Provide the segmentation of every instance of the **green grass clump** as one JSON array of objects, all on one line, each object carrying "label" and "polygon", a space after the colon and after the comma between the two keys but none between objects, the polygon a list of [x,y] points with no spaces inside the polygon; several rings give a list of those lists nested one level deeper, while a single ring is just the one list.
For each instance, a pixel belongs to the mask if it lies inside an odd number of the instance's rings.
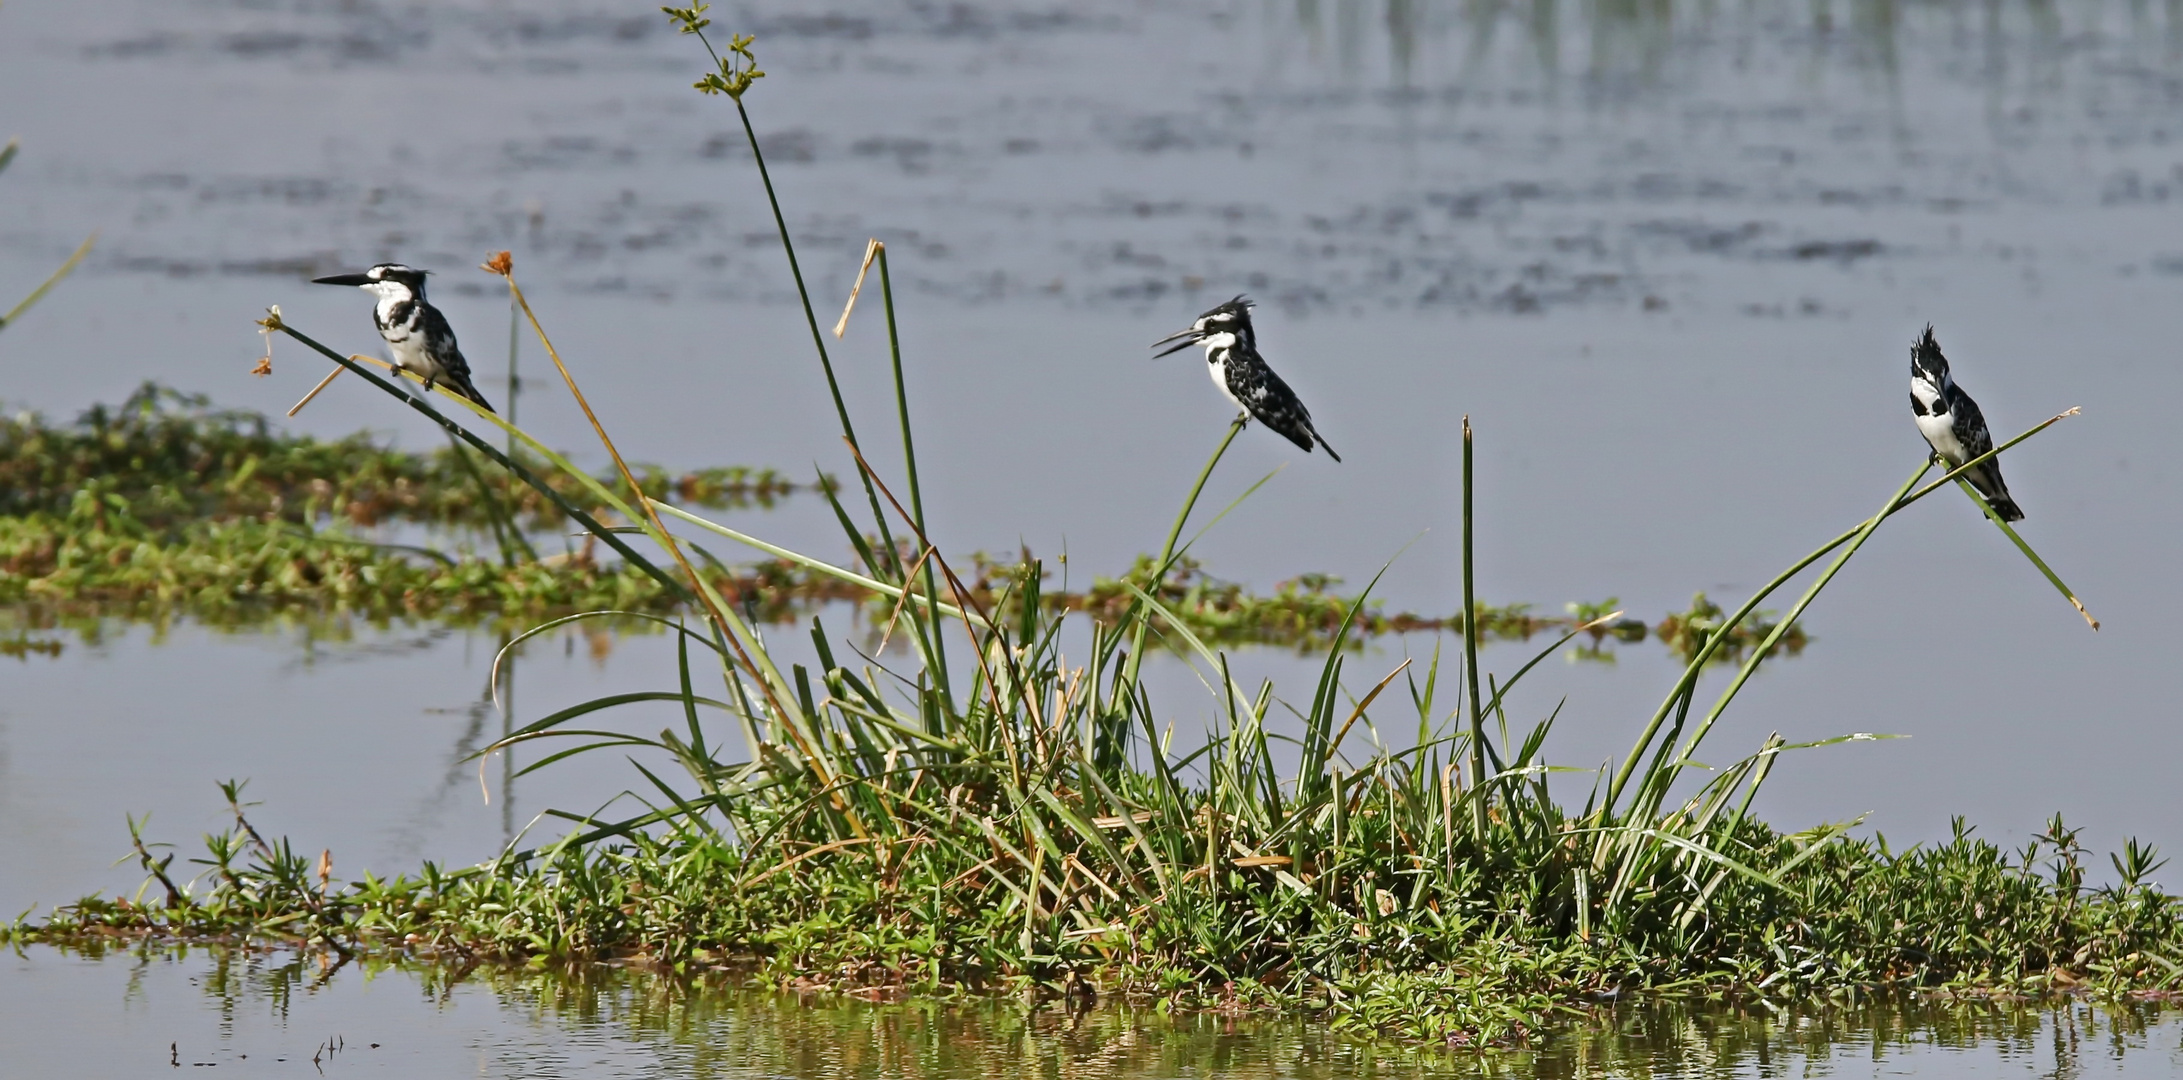
[{"label": "green grass clump", "polygon": [[[1733,875],[1710,884],[1670,860],[1582,935],[1581,897],[1541,886],[1584,863],[1576,832],[1538,834],[1507,820],[1442,864],[1401,842],[1401,833],[1434,826],[1367,792],[1340,839],[1308,829],[1307,861],[1246,866],[1218,857],[1147,897],[1148,861],[1112,843],[1072,842],[1033,879],[1004,871],[1038,828],[1063,837],[1094,807],[1065,792],[1050,811],[996,824],[975,795],[953,796],[957,810],[904,837],[858,843],[773,840],[760,847],[692,833],[627,835],[609,843],[559,845],[477,871],[333,882],[319,856],[260,840],[237,806],[235,828],[207,839],[193,885],[139,840],[152,881],[135,899],[86,899],[11,933],[18,940],[80,944],[133,936],[302,939],[356,955],[399,953],[460,960],[619,959],[692,972],[725,967],[770,984],[894,996],[988,991],[1037,981],[1060,993],[1079,983],[1134,1001],[1209,1008],[1308,1008],[1347,1028],[1457,1045],[1530,1045],[1561,1016],[1603,997],[1652,988],[1747,1002],[1908,991],[2030,995],[2072,988],[2116,999],[2177,986],[2183,903],[2145,880],[2141,848],[2119,855],[2117,883],[2088,888],[2083,847],[2059,821],[2018,851],[2003,850],[1960,827],[1948,842],[1895,852],[1882,840],[1782,834],[1746,820],[1721,841],[1747,867],[1764,874],[1800,867],[1782,886]],[[1190,798],[1180,827],[1148,821],[1141,829],[1156,848],[1262,850],[1278,846],[1218,813],[1216,797]],[[1710,891],[1702,919],[1689,917],[1697,892]]]}]

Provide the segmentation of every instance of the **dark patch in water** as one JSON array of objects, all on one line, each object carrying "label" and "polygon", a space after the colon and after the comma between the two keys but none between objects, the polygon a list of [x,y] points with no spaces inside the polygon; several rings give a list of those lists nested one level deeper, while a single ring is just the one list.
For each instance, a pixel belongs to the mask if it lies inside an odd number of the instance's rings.
[{"label": "dark patch in water", "polygon": [[1883,252],[1884,248],[1880,241],[1869,239],[1835,241],[1809,241],[1796,244],[1789,249],[1790,257],[1799,260],[1828,260],[1847,263],[1863,258],[1875,256]]}]

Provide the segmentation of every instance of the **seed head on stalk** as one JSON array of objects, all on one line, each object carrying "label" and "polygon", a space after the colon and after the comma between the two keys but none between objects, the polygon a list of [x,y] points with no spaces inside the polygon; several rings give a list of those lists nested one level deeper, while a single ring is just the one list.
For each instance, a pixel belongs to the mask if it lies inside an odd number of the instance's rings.
[{"label": "seed head on stalk", "polygon": [[756,66],[755,58],[750,48],[755,38],[747,34],[732,35],[725,56],[713,48],[703,31],[712,21],[704,16],[710,4],[700,3],[686,8],[664,7],[660,8],[678,27],[680,33],[697,35],[712,54],[718,69],[692,85],[704,94],[724,94],[739,103],[743,94],[755,80],[765,77],[765,73]]}]

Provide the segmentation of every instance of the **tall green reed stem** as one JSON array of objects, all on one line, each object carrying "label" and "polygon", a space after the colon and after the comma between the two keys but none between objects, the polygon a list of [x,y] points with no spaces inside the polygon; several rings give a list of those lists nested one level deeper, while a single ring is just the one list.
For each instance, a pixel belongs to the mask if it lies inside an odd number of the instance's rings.
[{"label": "tall green reed stem", "polygon": [[[760,175],[769,205],[785,252],[814,347],[817,352],[844,437],[855,451],[861,450],[809,293],[783,212],[750,116],[738,93],[732,98]],[[874,553],[874,571],[891,570],[896,579],[901,580],[905,573],[878,496],[869,477],[859,473],[881,541],[881,551]],[[718,64],[720,58],[701,30],[696,33]]]},{"label": "tall green reed stem", "polygon": [[[1155,567],[1154,573],[1146,588],[1148,594],[1157,597],[1162,584],[1173,563],[1176,545],[1194,507],[1213,470],[1247,422],[1247,417],[1239,416],[1230,426],[1226,434],[1201,470],[1172,526]],[[1151,622],[1148,612],[1139,621],[1133,634],[1130,652],[1123,675],[1122,686],[1133,694],[1141,664],[1145,640]]]},{"label": "tall green reed stem", "polygon": [[1473,433],[1467,413],[1462,419],[1462,555],[1463,625],[1470,737],[1472,798],[1471,803],[1475,839],[1482,842],[1486,834],[1486,750],[1477,656],[1478,630],[1474,580],[1473,488]]},{"label": "tall green reed stem", "polygon": [[[899,332],[892,292],[887,250],[884,244],[874,241],[896,394],[896,401],[904,451],[911,513],[919,537],[929,537],[921,493],[921,482],[914,445],[913,427],[908,406]],[[944,701],[951,701],[943,635],[936,632],[931,635],[932,678]],[[922,573],[928,611],[936,614],[940,610],[937,593],[937,575],[927,559]],[[904,589],[913,588],[915,583],[904,580]],[[922,635],[923,627],[920,622],[918,629]]]}]

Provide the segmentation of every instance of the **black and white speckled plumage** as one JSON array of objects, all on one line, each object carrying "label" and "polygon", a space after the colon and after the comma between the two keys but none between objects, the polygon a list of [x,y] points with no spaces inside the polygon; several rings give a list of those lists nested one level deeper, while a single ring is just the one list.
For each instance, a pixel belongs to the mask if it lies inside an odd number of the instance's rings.
[{"label": "black and white speckled plumage", "polygon": [[453,392],[472,401],[489,412],[494,411],[472,384],[469,367],[459,348],[453,330],[443,314],[424,298],[426,273],[400,264],[380,264],[362,273],[315,279],[319,283],[356,286],[375,293],[374,321],[397,366],[419,376],[428,392],[438,383],[445,383]]},{"label": "black and white speckled plumage", "polygon": [[[1952,468],[1993,449],[1993,440],[1980,408],[1954,381],[1930,324],[1912,347],[1911,403],[1915,422],[1937,457]],[[2004,521],[2019,521],[2025,516],[2006,490],[1997,457],[1965,475]]]},{"label": "black and white speckled plumage", "polygon": [[1159,354],[1163,356],[1195,344],[1204,347],[1213,383],[1245,413],[1309,453],[1316,442],[1336,463],[1342,459],[1316,431],[1310,413],[1287,384],[1266,363],[1258,351],[1249,313],[1253,303],[1240,295],[1202,314],[1190,328],[1169,336],[1152,347],[1179,342]]}]

